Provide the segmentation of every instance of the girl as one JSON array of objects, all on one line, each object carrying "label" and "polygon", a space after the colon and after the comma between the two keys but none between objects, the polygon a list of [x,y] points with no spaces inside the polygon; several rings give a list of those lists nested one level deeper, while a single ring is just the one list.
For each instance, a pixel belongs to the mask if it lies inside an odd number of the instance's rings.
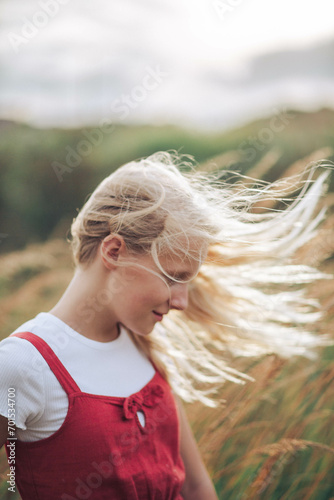
[{"label": "girl", "polygon": [[[315,209],[324,189],[327,172],[323,172],[313,181],[316,166],[308,170],[308,178],[296,176],[288,181],[244,187],[240,181],[231,186],[217,177],[191,172],[191,165],[168,153],[157,153],[147,158],[126,164],[108,177],[97,187],[72,224],[72,247],[76,268],[74,276],[63,296],[51,311],[41,313],[20,327],[0,344],[1,387],[0,396],[0,447],[5,443],[9,460],[15,447],[15,477],[23,500],[124,499],[217,499],[214,488],[201,459],[179,398],[214,405],[214,391],[226,379],[242,383],[249,377],[229,367],[222,359],[222,354],[256,355],[273,351],[283,355],[308,354],[312,347],[327,342],[302,326],[320,318],[315,301],[305,298],[301,289],[304,284],[325,276],[315,269],[297,264],[292,258],[296,250],[310,239],[325,213]],[[298,188],[300,194],[282,211],[259,211],[259,203],[285,199]],[[14,415],[8,408],[8,389],[16,393],[15,421],[17,442],[8,431]],[[282,284],[294,285],[287,291],[282,291]]]}]

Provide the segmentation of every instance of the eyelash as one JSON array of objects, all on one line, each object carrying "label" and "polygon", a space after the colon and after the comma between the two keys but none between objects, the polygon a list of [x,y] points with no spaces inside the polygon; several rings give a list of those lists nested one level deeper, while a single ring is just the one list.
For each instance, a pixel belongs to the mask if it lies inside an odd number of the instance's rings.
[{"label": "eyelash", "polygon": [[168,286],[172,286],[177,284],[180,283],[185,283],[189,284],[190,280],[189,282],[180,281],[176,281],[172,279],[167,277],[166,275],[164,278]]},{"label": "eyelash", "polygon": [[176,283],[174,280],[168,277],[165,277],[165,280],[168,285],[169,286],[170,286]]}]

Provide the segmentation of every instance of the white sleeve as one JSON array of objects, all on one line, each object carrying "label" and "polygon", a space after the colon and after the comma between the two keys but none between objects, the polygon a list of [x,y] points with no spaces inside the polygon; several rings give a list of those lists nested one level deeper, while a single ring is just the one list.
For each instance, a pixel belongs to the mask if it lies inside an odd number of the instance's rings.
[{"label": "white sleeve", "polygon": [[46,363],[34,346],[24,339],[9,337],[0,342],[0,414],[8,418],[8,390],[11,388],[15,389],[15,426],[25,431],[30,423],[38,420],[43,414],[45,406],[44,367]]}]

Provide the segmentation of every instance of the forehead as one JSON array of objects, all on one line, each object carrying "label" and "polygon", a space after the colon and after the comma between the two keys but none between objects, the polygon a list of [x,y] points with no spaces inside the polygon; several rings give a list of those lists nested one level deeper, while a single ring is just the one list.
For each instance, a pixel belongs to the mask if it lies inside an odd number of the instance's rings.
[{"label": "forehead", "polygon": [[147,254],[136,254],[130,256],[130,260],[137,265],[153,272],[161,277],[162,275],[172,277],[179,281],[190,281],[197,275],[200,267],[206,259],[208,251],[208,244],[205,242],[199,242],[199,240],[194,244],[189,241],[179,242],[173,249],[173,246],[160,252],[155,252]]},{"label": "forehead", "polygon": [[165,257],[161,257],[159,260],[161,266],[164,273],[178,280],[183,281],[189,281],[197,275],[200,265],[200,264],[197,260],[188,258],[184,259],[171,258]]}]

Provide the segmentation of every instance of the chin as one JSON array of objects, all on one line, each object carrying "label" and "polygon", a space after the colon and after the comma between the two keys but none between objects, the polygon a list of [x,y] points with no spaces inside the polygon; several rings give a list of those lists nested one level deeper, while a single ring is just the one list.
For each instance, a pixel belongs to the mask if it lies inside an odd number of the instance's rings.
[{"label": "chin", "polygon": [[152,332],[154,328],[154,327],[149,328],[145,329],[134,328],[128,327],[129,329],[130,330],[136,335],[144,337],[150,335]]},{"label": "chin", "polygon": [[148,336],[152,333],[153,329],[153,327],[151,330],[145,331],[134,331],[135,334],[139,336],[146,337],[144,336]]}]

